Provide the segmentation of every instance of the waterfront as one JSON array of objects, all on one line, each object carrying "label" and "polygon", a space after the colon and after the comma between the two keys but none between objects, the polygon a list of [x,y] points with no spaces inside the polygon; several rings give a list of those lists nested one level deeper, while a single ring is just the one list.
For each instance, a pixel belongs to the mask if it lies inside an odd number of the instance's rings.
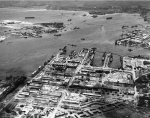
[{"label": "waterfront", "polygon": [[[113,62],[114,54],[110,53],[103,53],[102,60],[102,66],[98,67],[92,66],[94,61],[95,53],[99,51],[95,48],[89,48],[91,49],[84,48],[78,52],[69,50],[70,49],[66,46],[60,50],[54,56],[49,59],[35,71],[31,75],[32,79],[28,80],[24,87],[19,90],[14,96],[6,99],[5,100],[3,96],[12,90],[10,86],[8,92],[7,88],[0,96],[1,103],[1,107],[0,111],[2,118],[9,117],[17,118],[39,116],[37,117],[52,118],[64,118],[68,117],[79,118],[86,118],[107,117],[111,116],[111,118],[120,117],[128,117],[133,116],[141,118],[145,118],[139,113],[137,108],[141,106],[140,102],[143,102],[142,107],[149,107],[149,99],[145,96],[149,96],[149,87],[147,87],[149,80],[143,81],[144,77],[139,78],[138,74],[139,72],[138,68],[144,68],[145,71],[149,70],[150,64],[145,65],[145,62],[149,62],[149,59],[130,57],[120,57],[123,59],[119,61],[124,64],[121,67],[122,69],[111,68],[110,66]],[[20,77],[15,83],[18,84]],[[134,110],[130,108],[130,106],[134,107]],[[137,101],[138,97],[141,101]],[[133,114],[129,111],[133,110]],[[149,74],[144,75],[149,77]],[[25,80],[27,78],[21,78]],[[144,96],[142,100],[141,96]],[[143,72],[141,75],[146,73]],[[139,86],[142,84],[143,87]],[[115,114],[112,113],[115,112]]]},{"label": "waterfront", "polygon": [[[147,53],[147,51],[142,49],[137,49],[132,52],[128,52],[128,48],[122,47],[114,47],[114,40],[118,39],[121,32],[120,27],[123,25],[127,24],[127,25],[140,23],[145,24],[138,14],[113,14],[113,19],[109,21],[106,20],[106,16],[99,16],[96,18],[92,18],[88,13],[81,11],[66,11],[52,10],[46,11],[42,10],[42,11],[27,10],[19,8],[1,8],[0,10],[1,20],[21,20],[25,21],[24,16],[35,16],[35,19],[27,20],[34,23],[41,22],[60,21],[65,23],[67,28],[68,28],[66,32],[62,33],[62,37],[56,37],[51,34],[40,39],[33,38],[27,39],[12,37],[8,38],[4,43],[0,43],[0,75],[2,79],[5,76],[13,73],[18,74],[29,74],[34,71],[37,67],[43,63],[43,60],[45,60],[58,50],[61,47],[68,44],[76,44],[77,48],[86,47],[97,47],[100,51],[104,52],[105,51],[109,52],[110,51],[119,54],[123,55],[142,54]],[[75,26],[80,27],[80,29],[72,30]],[[67,22],[69,18],[73,18],[71,22]],[[86,40],[82,42],[81,38],[86,38]],[[88,16],[82,16],[86,13]]]},{"label": "waterfront", "polygon": [[[114,118],[121,118],[125,117],[132,118],[145,118],[149,117],[149,111],[145,111],[150,107],[150,86],[149,76],[150,64],[149,49],[143,49],[143,48],[131,45],[125,47],[122,45],[115,45],[120,36],[124,37],[123,32],[123,26],[133,27],[137,25],[144,28],[149,27],[148,23],[138,14],[134,12],[131,14],[127,13],[116,12],[118,8],[112,7],[110,12],[109,12],[109,8],[103,13],[111,13],[105,15],[89,14],[88,11],[81,11],[84,9],[77,9],[80,11],[48,10],[40,8],[26,9],[28,8],[1,8],[0,11],[1,16],[0,21],[1,30],[0,34],[2,38],[6,36],[5,40],[2,40],[0,44],[0,76],[2,81],[0,81],[0,117],[7,117],[20,118],[25,117],[64,118],[95,118],[99,117]],[[149,32],[143,33],[148,30],[143,31],[136,28],[140,32],[126,32],[125,36],[131,36],[135,34],[137,38],[141,39],[144,35],[147,37],[146,43],[149,43]],[[96,9],[91,7],[95,13]],[[31,75],[26,77],[21,75]],[[4,79],[7,75],[6,82]],[[132,39],[128,39],[129,42]]]}]

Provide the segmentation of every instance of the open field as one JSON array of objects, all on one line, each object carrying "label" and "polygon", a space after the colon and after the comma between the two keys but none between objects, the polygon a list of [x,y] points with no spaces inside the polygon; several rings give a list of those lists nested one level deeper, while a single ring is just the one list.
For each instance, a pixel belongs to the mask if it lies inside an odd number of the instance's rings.
[{"label": "open field", "polygon": [[[124,14],[126,13],[120,14],[121,13],[116,14],[100,16],[96,18],[92,18],[87,12],[81,11],[73,11],[51,10],[47,10],[49,11],[43,10],[28,10],[20,8],[0,8],[0,16],[1,14],[0,20],[6,20],[8,19],[25,21],[24,17],[29,16],[33,16],[36,18],[32,20],[26,20],[26,21],[35,23],[44,22],[58,22],[56,21],[64,22],[66,26],[66,31],[63,32],[61,37],[55,37],[51,34],[43,37],[44,38],[32,39],[22,39],[14,37],[10,37],[0,44],[0,77],[3,78],[7,75],[12,74],[29,74],[35,70],[38,66],[43,64],[44,61],[48,59],[51,55],[57,53],[58,49],[63,47],[68,44],[75,44],[78,46],[75,48],[91,47],[95,47],[101,52],[111,52],[116,53],[120,55],[129,55],[148,54],[148,50],[138,49],[133,50],[132,52],[128,52],[128,48],[124,47],[114,47],[114,41],[118,38],[121,33],[121,29],[122,25],[145,24],[142,18],[137,14]],[[111,16],[114,18],[111,20],[106,20],[106,16]],[[74,27],[78,27],[81,29],[73,30]],[[81,38],[85,38],[87,40],[82,41]],[[72,21],[68,21],[71,17]],[[86,17],[82,15],[87,14]],[[115,65],[113,63],[113,68]],[[99,61],[98,59],[95,60]]]}]

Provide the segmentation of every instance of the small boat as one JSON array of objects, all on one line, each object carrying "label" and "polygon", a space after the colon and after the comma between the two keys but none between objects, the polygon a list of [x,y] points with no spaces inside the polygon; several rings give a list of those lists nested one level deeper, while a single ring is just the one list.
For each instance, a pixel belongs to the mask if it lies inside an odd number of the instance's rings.
[{"label": "small boat", "polygon": [[134,51],[132,49],[128,49],[129,52]]},{"label": "small boat", "polygon": [[108,17],[105,19],[110,20],[112,19],[112,17]]},{"label": "small boat", "polygon": [[25,17],[25,19],[35,19],[35,17]]},{"label": "small boat", "polygon": [[95,14],[91,16],[94,18],[96,18],[99,17]]},{"label": "small boat", "polygon": [[87,40],[85,38],[81,38],[81,40]]},{"label": "small boat", "polygon": [[61,34],[54,34],[54,36],[61,36]]},{"label": "small boat", "polygon": [[0,36],[0,42],[2,42],[7,38],[5,36]]}]

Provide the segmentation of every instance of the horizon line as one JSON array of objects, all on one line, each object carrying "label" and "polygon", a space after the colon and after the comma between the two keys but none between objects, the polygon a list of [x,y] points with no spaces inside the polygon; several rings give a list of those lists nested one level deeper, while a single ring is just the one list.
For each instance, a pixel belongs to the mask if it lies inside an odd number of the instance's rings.
[{"label": "horizon line", "polygon": [[10,1],[17,1],[24,2],[29,1],[27,2],[32,1],[36,1],[34,2],[38,1],[36,2],[41,1],[51,1],[52,2],[59,1],[63,2],[64,1],[65,2],[66,1],[70,2],[68,1],[73,2],[80,2],[84,1],[91,2],[99,2],[97,1],[101,2],[99,1],[106,2],[110,2],[108,1],[113,2],[118,2],[116,1],[121,2],[146,2],[150,1],[150,0],[143,0],[145,1],[141,0],[93,0],[95,1],[91,0],[0,0],[0,2],[3,1],[3,2]]}]

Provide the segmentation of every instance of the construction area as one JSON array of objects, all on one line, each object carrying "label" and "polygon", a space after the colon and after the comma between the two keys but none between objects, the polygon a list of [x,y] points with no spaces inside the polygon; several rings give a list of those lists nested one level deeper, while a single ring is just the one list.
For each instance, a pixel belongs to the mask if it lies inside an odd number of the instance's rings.
[{"label": "construction area", "polygon": [[[0,110],[5,117],[9,118],[88,118],[103,117],[105,113],[126,108],[129,105],[135,108],[140,107],[150,108],[150,101],[149,97],[150,93],[150,88],[149,73],[145,70],[149,70],[150,63],[150,59],[141,57],[120,57],[121,64],[121,68],[111,68],[110,65],[114,60],[113,57],[114,54],[109,52],[104,53],[101,61],[103,65],[100,67],[93,66],[95,54],[97,50],[96,48],[89,49],[85,48],[78,52],[74,50],[70,51],[67,50],[67,46],[63,47],[65,48],[60,49],[58,53],[54,56],[53,56],[35,71],[31,75],[32,77],[12,98],[3,100],[3,105]],[[9,88],[7,88],[2,91],[5,91]]]},{"label": "construction area", "polygon": [[115,45],[121,45],[131,47],[136,47],[140,48],[140,47],[145,49],[149,49],[150,45],[150,37],[149,32],[150,34],[150,29],[148,28],[150,28],[147,24],[146,26],[140,24],[136,24],[138,25],[126,26],[127,25],[122,26],[122,33],[120,37],[120,39],[116,40]]}]

